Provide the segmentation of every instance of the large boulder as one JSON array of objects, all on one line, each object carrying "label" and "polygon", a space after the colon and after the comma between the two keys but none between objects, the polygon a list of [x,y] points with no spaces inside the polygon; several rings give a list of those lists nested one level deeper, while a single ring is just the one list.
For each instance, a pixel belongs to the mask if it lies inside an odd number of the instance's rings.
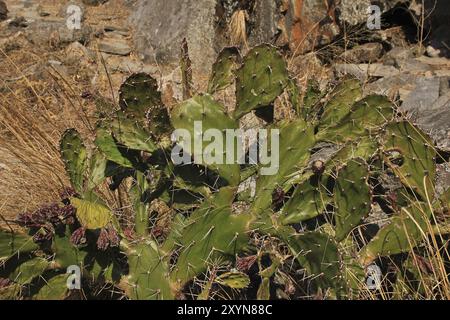
[{"label": "large boulder", "polygon": [[135,48],[141,59],[147,62],[165,64],[175,63],[179,60],[182,40],[186,38],[188,44],[194,75],[199,74],[209,73],[211,65],[214,61],[219,50],[225,46],[230,45],[229,32],[229,25],[234,12],[241,10],[247,12],[243,16],[245,20],[247,37],[247,44],[251,46],[263,42],[272,42],[278,31],[277,26],[279,14],[278,1],[270,0],[246,1],[224,0],[139,0],[132,9],[131,22],[135,29]]},{"label": "large boulder", "polygon": [[341,0],[337,7],[341,23],[344,22],[350,25],[354,25],[367,22],[368,18],[368,8],[372,5],[376,5],[380,8],[380,12],[384,13],[398,5],[401,4],[410,2],[410,0],[380,0],[376,1],[370,0]]},{"label": "large boulder", "polygon": [[190,54],[193,61],[193,68],[196,70],[207,71],[208,66],[210,66],[216,54],[215,49],[216,40],[215,31],[215,20],[216,0],[197,0],[193,1],[187,0],[149,0],[147,1],[138,1],[133,10],[131,21],[135,28],[135,46],[140,58],[147,62],[154,63],[167,64],[177,62],[180,57],[181,43],[184,37],[187,39]]}]

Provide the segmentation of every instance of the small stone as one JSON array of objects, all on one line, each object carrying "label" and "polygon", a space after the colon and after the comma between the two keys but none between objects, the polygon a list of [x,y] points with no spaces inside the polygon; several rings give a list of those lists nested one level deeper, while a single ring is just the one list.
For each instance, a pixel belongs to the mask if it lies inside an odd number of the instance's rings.
[{"label": "small stone", "polygon": [[131,47],[124,40],[112,39],[104,39],[106,40],[102,40],[99,44],[99,51],[111,54],[125,56],[131,53]]},{"label": "small stone", "polygon": [[412,48],[396,47],[394,47],[394,48],[385,54],[384,59],[384,64],[393,66],[398,67],[401,65],[402,61],[408,60],[414,58],[414,53]]}]

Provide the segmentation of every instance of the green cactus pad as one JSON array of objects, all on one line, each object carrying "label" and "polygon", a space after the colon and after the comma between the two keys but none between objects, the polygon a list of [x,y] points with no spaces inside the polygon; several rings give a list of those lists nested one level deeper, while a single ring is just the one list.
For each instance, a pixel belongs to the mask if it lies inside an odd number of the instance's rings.
[{"label": "green cactus pad", "polygon": [[38,277],[49,267],[50,263],[48,260],[40,257],[36,257],[23,263],[17,268],[14,271],[9,277],[13,282],[23,285],[30,283],[34,278]]},{"label": "green cactus pad", "polygon": [[275,47],[268,45],[261,45],[254,48],[248,53],[244,59],[243,64],[237,71],[236,86],[236,95],[237,105],[234,114],[234,118],[238,119],[247,113],[258,108],[270,105],[283,91],[289,81],[286,63]]},{"label": "green cactus pad", "polygon": [[187,218],[185,218],[183,214],[179,213],[176,213],[171,223],[170,230],[170,231],[161,247],[161,251],[166,253],[174,250],[177,242],[177,239],[181,236],[181,232],[183,229],[186,223],[185,222]]},{"label": "green cactus pad", "polygon": [[[209,129],[216,129],[222,132],[223,141],[226,141],[225,136],[225,130],[228,129],[234,130],[238,128],[238,124],[226,114],[224,107],[213,99],[210,95],[203,95],[201,96],[196,96],[182,103],[174,108],[171,117],[172,123],[175,129],[185,129],[190,133],[191,139],[190,143],[192,155],[195,161],[202,165],[206,165],[203,157],[205,148],[212,142],[202,142],[201,146],[201,150],[195,151],[194,144],[196,138],[202,141],[200,132],[194,132],[194,122],[199,121],[202,125],[203,133]],[[231,185],[236,185],[240,182],[239,167],[237,163],[237,158],[235,164],[227,164],[226,154],[222,151],[223,154],[219,155],[220,161],[224,164],[207,164],[208,168],[215,171]],[[182,142],[182,146],[186,147],[186,142]],[[223,148],[226,148],[224,143]]]},{"label": "green cactus pad", "polygon": [[394,111],[392,103],[383,96],[372,95],[367,97],[360,101],[352,105],[348,114],[342,118],[340,122],[333,126],[325,130],[321,130],[317,135],[317,139],[321,141],[328,141],[336,143],[343,143],[364,136],[372,136],[378,133],[384,126],[386,124],[392,120],[394,116]]},{"label": "green cactus pad", "polygon": [[60,274],[48,279],[42,280],[44,283],[43,287],[41,287],[37,294],[32,297],[33,300],[64,300],[69,294],[69,290],[67,287],[67,281],[69,277],[69,274]]},{"label": "green cactus pad", "polygon": [[85,193],[83,199],[75,198],[71,198],[71,204],[77,209],[76,212],[77,217],[83,227],[87,229],[97,229],[101,228],[106,227],[111,220],[112,215],[111,211],[103,201],[93,192]]},{"label": "green cactus pad", "polygon": [[98,186],[105,180],[106,176],[107,158],[101,153],[97,151],[93,153],[90,159],[89,171],[89,175],[87,177],[87,184],[88,190],[91,190]]},{"label": "green cactus pad", "polygon": [[157,148],[156,144],[152,140],[150,134],[140,127],[139,124],[132,120],[121,117],[121,118],[114,120],[111,124],[111,129],[114,137],[117,141],[119,143],[127,148],[135,150],[144,151],[149,153],[153,153]]},{"label": "green cactus pad", "polygon": [[208,88],[208,93],[213,94],[221,90],[225,89],[233,83],[235,77],[234,75],[235,71],[239,66],[242,59],[240,54],[238,48],[234,47],[229,47],[223,49],[219,54],[215,62],[212,67],[212,73],[209,81]]},{"label": "green cactus pad", "polygon": [[248,227],[251,217],[247,214],[231,215],[231,203],[234,197],[234,188],[226,187],[220,190],[215,196],[205,201],[185,222],[184,228],[180,232],[180,237],[176,240],[180,247],[180,254],[177,261],[177,265],[171,275],[172,280],[180,287],[194,277],[206,271],[208,263],[219,257],[226,259],[233,259],[235,254],[243,250],[248,244]]},{"label": "green cactus pad", "polygon": [[325,106],[323,113],[321,117],[319,127],[319,131],[334,126],[341,121],[344,117],[348,115],[354,103],[362,98],[362,89],[360,84],[358,80],[354,79],[350,79],[341,83],[334,89],[330,95],[330,99]]},{"label": "green cactus pad", "polygon": [[368,215],[371,209],[371,191],[368,183],[369,171],[368,166],[363,159],[356,159],[350,161],[347,165],[338,172],[338,176],[336,180],[334,192],[335,217],[336,227],[336,239],[341,242],[354,227],[358,225],[362,219]]},{"label": "green cactus pad", "polygon": [[279,152],[279,167],[277,173],[273,175],[261,175],[258,179],[255,200],[252,207],[254,212],[259,214],[269,208],[271,205],[273,191],[279,186],[284,190],[289,188],[285,187],[285,183],[289,180],[289,176],[295,172],[303,170],[306,166],[310,157],[310,150],[315,144],[314,133],[312,127],[307,127],[304,119],[298,119],[289,123],[284,123],[280,125],[280,132],[279,141],[280,145]]},{"label": "green cactus pad", "polygon": [[97,125],[95,144],[101,152],[105,155],[107,159],[115,163],[127,168],[133,168],[133,162],[129,158],[125,156],[125,150],[123,151],[121,150],[114,139],[110,130],[105,127],[104,123]]},{"label": "green cactus pad", "polygon": [[24,255],[38,249],[40,247],[34,243],[32,237],[23,234],[13,233],[6,230],[0,229],[0,261],[8,259],[15,255],[19,256]]},{"label": "green cactus pad", "polygon": [[156,80],[149,75],[144,73],[138,73],[130,76],[122,85],[119,92],[119,104],[121,109],[127,114],[133,117],[138,121],[142,121],[146,118],[146,114],[150,107],[162,105],[161,98],[161,94],[158,90],[158,85]]},{"label": "green cactus pad", "polygon": [[244,273],[236,271],[230,271],[232,272],[227,272],[222,274],[215,279],[215,282],[221,285],[229,287],[235,289],[243,289],[248,287],[250,283],[250,280],[248,275]]},{"label": "green cactus pad", "polygon": [[148,199],[146,199],[145,195],[149,185],[148,184],[144,175],[140,172],[136,172],[136,176],[130,191],[131,198],[133,203],[133,208],[135,212],[135,229],[136,233],[140,236],[144,236],[148,234],[149,211],[149,206]]},{"label": "green cactus pad", "polygon": [[127,295],[132,299],[137,300],[162,300],[175,299],[171,289],[168,277],[168,266],[164,259],[155,242],[150,241],[146,243],[141,243],[133,246],[129,246],[126,252],[128,258],[129,270],[129,275],[122,281],[125,283]]},{"label": "green cactus pad", "polygon": [[146,116],[146,128],[153,138],[160,143],[163,144],[165,141],[170,139],[170,135],[173,130],[170,120],[168,111],[166,107],[162,104],[160,105],[151,106],[147,111]]},{"label": "green cactus pad", "polygon": [[258,262],[260,270],[259,274],[261,277],[261,283],[258,289],[257,294],[257,300],[269,300],[270,298],[270,280],[272,276],[276,273],[281,263],[280,259],[274,255],[270,255],[272,262],[270,266],[264,269],[261,263],[261,257],[260,257]]},{"label": "green cactus pad", "polygon": [[84,175],[85,175],[87,167],[87,152],[85,147],[78,133],[75,129],[69,129],[64,132],[60,144],[61,155],[70,178],[73,188],[78,192],[82,192],[83,190]]},{"label": "green cactus pad", "polygon": [[360,158],[368,162],[373,156],[377,154],[378,148],[378,142],[368,136],[364,136],[359,139],[352,140],[343,145],[341,149],[333,155],[331,159],[327,162],[325,172],[326,174],[330,174],[334,169],[339,168],[345,165],[352,159]]},{"label": "green cactus pad", "polygon": [[307,232],[302,234],[288,234],[283,236],[283,239],[288,245],[293,254],[302,266],[307,270],[308,274],[315,279],[314,281],[318,283],[321,288],[340,287],[342,283],[341,268],[341,259],[336,245],[331,238],[327,234],[318,232]]},{"label": "green cactus pad", "polygon": [[405,120],[401,122],[389,124],[382,139],[382,148],[385,160],[388,165],[400,179],[405,186],[411,189],[425,201],[428,195],[430,201],[433,201],[434,192],[432,185],[434,182],[436,174],[436,167],[435,163],[436,151],[430,139],[421,131]]},{"label": "green cactus pad", "polygon": [[428,232],[428,221],[431,215],[430,211],[427,204],[419,202],[414,202],[411,206],[402,208],[400,213],[392,218],[390,223],[382,228],[372,240],[364,247],[360,250],[360,261],[363,265],[367,265],[380,256],[386,256],[403,252],[408,252],[425,239]]},{"label": "green cactus pad", "polygon": [[332,199],[327,193],[326,186],[328,176],[323,176],[320,180],[313,176],[313,177],[297,186],[294,192],[282,210],[282,224],[285,225],[301,222],[316,217],[325,211],[328,204],[330,204]]},{"label": "green cactus pad", "polygon": [[324,95],[320,90],[317,82],[313,80],[309,80],[307,84],[307,89],[304,95],[302,103],[301,112],[305,120],[313,119],[320,105],[320,102]]},{"label": "green cactus pad", "polygon": [[286,90],[289,96],[289,100],[292,106],[296,113],[299,117],[303,117],[303,119],[306,119],[306,113],[304,109],[302,109],[301,96],[301,94],[299,88],[295,79],[289,78],[288,84]]}]

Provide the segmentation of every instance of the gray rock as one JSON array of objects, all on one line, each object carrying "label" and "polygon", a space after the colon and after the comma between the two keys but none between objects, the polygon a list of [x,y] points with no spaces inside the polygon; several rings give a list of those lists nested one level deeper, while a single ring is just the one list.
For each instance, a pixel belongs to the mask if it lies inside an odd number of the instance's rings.
[{"label": "gray rock", "polygon": [[[450,92],[448,92],[448,78],[443,79],[438,77],[428,78],[421,77],[416,80],[416,86],[400,107],[400,109],[408,113],[413,121],[433,139],[439,149],[446,151],[450,151]],[[445,83],[447,83],[447,88],[443,88]]]},{"label": "gray rock", "polygon": [[294,54],[303,54],[310,51],[319,45],[325,45],[330,43],[340,32],[340,28],[337,22],[334,5],[331,1],[313,0],[308,1],[300,0],[292,0],[290,1],[282,1],[283,5],[281,11],[285,11],[283,16],[279,23],[279,28],[281,32],[280,38],[277,43],[283,45],[288,45]]},{"label": "gray rock", "polygon": [[48,11],[46,7],[40,5],[37,10],[39,15],[39,16],[43,17],[47,17],[50,16],[50,12]]},{"label": "gray rock", "polygon": [[130,32],[130,31],[128,28],[120,27],[112,25],[108,25],[104,27],[103,30],[106,33],[112,33],[123,36],[129,36]]},{"label": "gray rock", "polygon": [[131,53],[132,49],[131,48],[125,40],[121,40],[112,38],[110,39],[104,39],[99,42],[99,46],[98,47],[101,52],[103,52],[116,55],[125,56]]},{"label": "gray rock", "polygon": [[398,67],[406,60],[414,58],[414,55],[413,48],[395,47],[394,48],[385,54],[384,58],[384,62],[385,64],[394,66]]},{"label": "gray rock", "polygon": [[194,74],[199,71],[208,72],[216,56],[215,45],[217,45],[215,34],[215,22],[216,0],[199,0],[195,1],[183,0],[149,0],[147,1],[138,1],[131,16],[131,22],[135,27],[135,47],[138,54],[145,62],[167,64],[179,61],[182,39],[186,38],[188,43],[190,56],[193,63]]},{"label": "gray rock", "polygon": [[408,95],[401,106],[402,110],[411,114],[417,113],[433,105],[434,102],[439,98],[440,86],[440,79],[436,77],[431,78],[421,77],[416,80],[415,87],[409,96]]},{"label": "gray rock", "polygon": [[83,43],[87,43],[89,42],[92,29],[86,25],[82,25],[80,30],[76,29],[72,30],[68,28],[65,19],[59,19],[55,20],[40,20],[30,23],[26,31],[26,35],[29,40],[30,41],[35,44],[40,45],[48,44],[50,42],[54,42],[59,45],[65,45],[77,41]]},{"label": "gray rock", "polygon": [[107,58],[107,63],[111,70],[116,71],[122,73],[129,74],[142,72],[147,73],[151,75],[157,75],[159,71],[158,67],[155,65],[147,65],[133,57],[127,57],[112,55]]},{"label": "gray rock", "polygon": [[417,113],[414,117],[418,126],[427,133],[429,134],[436,144],[439,149],[449,152],[450,150],[450,94],[441,97],[433,104],[426,108],[426,107],[419,111]]},{"label": "gray rock", "polygon": [[252,18],[254,26],[253,30],[249,37],[249,45],[252,46],[262,43],[267,42],[273,42],[273,41],[279,30],[278,27],[278,23],[281,17],[280,12],[278,6],[278,1],[268,0],[260,0],[256,1],[254,10],[255,14]]},{"label": "gray rock", "polygon": [[436,198],[440,197],[450,186],[450,163],[446,162],[447,163],[438,164],[437,166],[437,170],[436,187],[435,194]]},{"label": "gray rock", "polygon": [[416,59],[406,59],[408,60],[404,60],[400,61],[399,66],[400,70],[403,71],[411,73],[424,73],[428,71],[432,71],[433,70],[431,66],[427,64]]},{"label": "gray rock", "polygon": [[380,0],[376,1],[368,0],[341,0],[338,6],[340,13],[340,18],[342,22],[345,22],[351,25],[356,25],[367,21],[368,17],[367,11],[369,6],[373,4],[377,4],[380,8],[381,12],[385,12],[392,8],[396,5],[400,3],[406,3],[408,0]]},{"label": "gray rock", "polygon": [[23,17],[30,22],[41,19],[41,17],[39,13],[40,4],[36,1],[13,1],[15,2],[11,2],[8,4],[9,16],[12,17]]},{"label": "gray rock", "polygon": [[414,84],[418,76],[412,74],[406,73],[400,73],[397,75],[382,78],[370,83],[365,86],[365,95],[372,94],[376,94],[385,95],[389,97],[394,100],[398,95],[402,101],[409,95],[414,88]]},{"label": "gray rock", "polygon": [[393,76],[398,75],[400,71],[394,67],[381,64],[336,64],[335,67],[336,72],[340,74],[350,74],[354,76],[360,80],[363,81],[367,80],[368,77],[389,77]]}]

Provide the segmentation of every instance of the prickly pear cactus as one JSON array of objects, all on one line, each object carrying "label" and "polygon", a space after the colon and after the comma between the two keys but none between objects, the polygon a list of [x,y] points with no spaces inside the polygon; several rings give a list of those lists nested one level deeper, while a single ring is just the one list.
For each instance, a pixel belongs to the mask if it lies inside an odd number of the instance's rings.
[{"label": "prickly pear cactus", "polygon": [[280,161],[280,165],[275,175],[261,175],[257,182],[256,195],[252,207],[255,213],[261,213],[270,208],[272,195],[276,188],[287,189],[291,187],[284,184],[289,180],[289,176],[295,173],[305,167],[310,157],[310,148],[314,147],[315,141],[314,133],[312,127],[307,127],[305,121],[300,119],[289,123],[281,124],[279,131],[280,152],[279,157]]},{"label": "prickly pear cactus", "polygon": [[77,131],[73,129],[69,129],[63,134],[60,145],[61,154],[71,181],[73,188],[79,192],[83,191],[83,187],[84,176],[86,172],[87,164],[87,152],[85,147]]},{"label": "prickly pear cactus", "polygon": [[363,159],[356,159],[351,161],[343,168],[338,172],[334,190],[335,219],[336,221],[336,239],[341,242],[354,227],[358,226],[363,218],[369,214],[371,207],[371,191],[368,183],[369,173],[368,166]]},{"label": "prickly pear cactus", "polygon": [[224,48],[219,54],[215,62],[212,67],[212,72],[211,77],[209,81],[208,88],[208,93],[213,94],[230,86],[234,81],[234,74],[236,70],[240,65],[242,58],[237,47],[230,47],[228,48]]},{"label": "prickly pear cactus", "polygon": [[421,241],[427,237],[429,221],[431,213],[429,209],[425,203],[415,202],[411,206],[403,208],[398,214],[392,218],[389,224],[380,230],[377,234],[360,252],[360,260],[363,265],[368,265],[375,259],[380,256],[386,256],[412,250]]},{"label": "prickly pear cactus", "polygon": [[316,137],[320,140],[324,140],[339,143],[343,143],[364,136],[373,136],[378,134],[383,127],[393,119],[394,115],[393,105],[386,97],[374,95],[373,96],[369,96],[353,104],[347,114],[341,118],[341,120],[326,130],[320,131]]},{"label": "prickly pear cactus", "polygon": [[155,79],[144,73],[138,73],[129,77],[122,85],[119,92],[119,104],[121,109],[127,114],[133,117],[137,120],[141,120],[145,119],[148,109],[153,106],[161,105],[161,94],[158,90],[158,85]]},{"label": "prickly pear cactus", "polygon": [[119,144],[129,149],[143,151],[150,153],[150,154],[154,152],[157,148],[156,144],[150,139],[149,134],[137,123],[132,120],[121,117],[121,118],[112,121],[111,126],[112,135],[116,140]]},{"label": "prickly pear cactus", "polygon": [[423,200],[433,201],[434,194],[432,184],[434,182],[436,174],[435,164],[436,150],[432,144],[431,140],[421,131],[406,121],[392,123],[387,126],[385,133],[382,137],[382,142],[384,158],[387,164],[395,173],[400,179],[406,187],[412,189]]},{"label": "prickly pear cactus", "polygon": [[237,103],[234,115],[236,119],[255,109],[270,105],[283,91],[288,84],[288,75],[285,61],[276,48],[266,45],[262,45],[254,48],[244,57],[243,64],[236,72],[236,95]]},{"label": "prickly pear cactus", "polygon": [[98,229],[106,227],[111,220],[112,214],[110,210],[103,201],[93,193],[85,193],[83,199],[76,198],[72,198],[71,202],[76,209],[76,214],[78,219],[83,227],[87,229]]},{"label": "prickly pear cactus", "polygon": [[102,122],[97,125],[95,144],[98,148],[105,156],[108,160],[118,164],[123,167],[129,168],[133,168],[133,162],[127,156],[126,149],[118,145],[115,140],[110,129],[106,125],[106,123]]},{"label": "prickly pear cactus", "polygon": [[[254,298],[269,299],[273,297],[298,298],[301,291],[309,297],[350,298],[363,295],[365,280],[364,268],[378,258],[408,252],[412,257],[424,249],[433,233],[446,232],[440,223],[447,220],[449,192],[434,201],[437,152],[426,135],[406,120],[393,121],[400,116],[386,97],[374,95],[363,98],[360,82],[347,78],[329,94],[319,91],[316,86],[309,86],[304,94],[288,74],[285,61],[273,46],[261,45],[250,50],[242,62],[237,49],[228,48],[220,53],[209,82],[208,93],[191,96],[190,84],[185,93],[187,99],[174,107],[169,115],[163,104],[156,80],[143,73],[132,75],[121,85],[118,109],[111,100],[101,104],[93,148],[84,143],[75,129],[66,130],[61,140],[61,155],[74,190],[68,189],[62,195],[62,204],[53,204],[19,215],[17,224],[27,229],[27,235],[0,230],[0,263],[7,268],[0,268],[0,297],[40,299],[64,299],[68,297],[66,267],[80,265],[85,286],[102,287],[106,284],[130,299],[172,299],[185,297],[202,299],[238,293],[244,294],[258,288]],[[267,137],[268,145],[259,144],[259,150],[279,158],[268,175],[268,163],[239,165],[236,150],[223,152],[227,130],[236,130],[243,115],[271,105],[284,91],[296,113],[296,118],[272,123],[264,128],[274,130]],[[236,81],[236,107],[232,116],[211,95],[230,86]],[[386,223],[375,233],[367,228],[376,207],[388,214]],[[387,175],[392,176],[400,186],[392,192],[381,178]],[[187,163],[176,163],[175,158],[182,154]],[[333,150],[324,157],[322,149]],[[403,197],[400,202],[395,196],[401,193]],[[186,68],[185,79],[190,78]]]},{"label": "prickly pear cactus", "polygon": [[323,288],[336,287],[336,284],[340,289],[342,278],[341,271],[341,258],[334,240],[326,234],[318,232],[307,232],[296,235],[292,235],[285,240],[294,255],[303,267],[307,269],[309,276],[316,277],[315,281]]},{"label": "prickly pear cactus", "polygon": [[171,275],[172,280],[179,285],[183,285],[188,281],[194,277],[205,271],[205,261],[212,261],[219,256],[226,258],[234,258],[235,254],[244,249],[248,244],[248,234],[251,217],[247,214],[233,215],[231,212],[231,205],[234,195],[234,189],[228,187],[222,189],[215,197],[210,200],[205,201],[203,205],[192,214],[184,223],[184,227],[179,229],[180,237],[176,240],[180,247],[180,254],[177,261],[177,265]]},{"label": "prickly pear cactus", "polygon": [[156,243],[150,241],[141,243],[137,245],[129,245],[126,252],[130,269],[129,274],[123,281],[126,287],[126,291],[129,297],[136,300],[154,300],[173,299],[173,295],[167,278],[169,272],[167,264],[164,260],[162,254],[158,249]]},{"label": "prickly pear cactus", "polygon": [[283,216],[282,224],[289,224],[298,223],[316,217],[326,211],[327,207],[331,202],[331,198],[327,190],[327,184],[328,176],[319,177],[313,176],[296,187],[294,192],[291,197],[282,210],[282,218]]},{"label": "prickly pear cactus", "polygon": [[330,95],[331,98],[328,103],[324,106],[324,110],[321,119],[319,127],[319,131],[325,129],[334,125],[339,122],[350,112],[352,105],[362,97],[362,89],[360,84],[358,80],[354,79],[350,79],[345,81],[344,81],[337,86]]},{"label": "prickly pear cactus", "polygon": [[33,241],[32,237],[26,235],[18,234],[8,231],[0,229],[0,261],[6,260],[14,256],[31,252],[38,249],[38,247]]},{"label": "prickly pear cactus", "polygon": [[[225,134],[226,130],[234,130],[238,128],[236,121],[232,119],[227,115],[223,106],[217,102],[209,95],[203,95],[201,96],[196,96],[182,103],[174,108],[171,115],[172,124],[175,129],[180,129],[187,130],[190,136],[189,139],[182,139],[181,143],[184,150],[191,150],[193,159],[196,164],[205,165],[216,172],[231,185],[235,185],[239,183],[240,179],[239,168],[236,157],[237,151],[234,157],[229,158],[231,156],[223,153],[224,147],[223,143],[215,144],[219,141],[225,141]],[[214,135],[210,137],[206,137],[202,134],[211,129],[214,130]]]}]

